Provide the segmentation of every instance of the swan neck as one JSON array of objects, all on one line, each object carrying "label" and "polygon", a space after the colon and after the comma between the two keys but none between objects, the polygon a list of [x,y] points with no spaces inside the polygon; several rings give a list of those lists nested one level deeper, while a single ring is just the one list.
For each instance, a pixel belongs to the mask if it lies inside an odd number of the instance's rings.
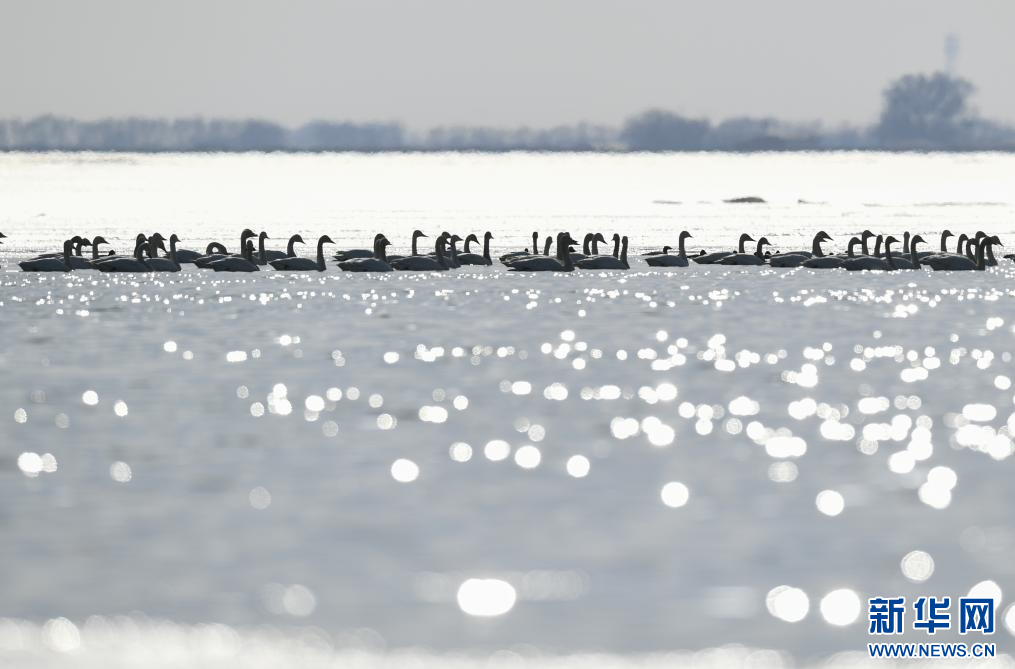
[{"label": "swan neck", "polygon": [[[317,265],[319,271],[324,271],[326,266],[324,256],[324,240],[322,239],[318,241],[317,250]],[[290,257],[292,257],[294,253],[290,252]]]}]

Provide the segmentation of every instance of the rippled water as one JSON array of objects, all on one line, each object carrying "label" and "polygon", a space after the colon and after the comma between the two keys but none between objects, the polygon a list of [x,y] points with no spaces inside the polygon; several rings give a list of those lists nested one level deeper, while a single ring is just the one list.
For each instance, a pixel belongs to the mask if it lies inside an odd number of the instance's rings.
[{"label": "rippled water", "polygon": [[[544,666],[772,666],[853,660],[866,647],[866,597],[980,594],[1000,598],[998,648],[1007,653],[1015,627],[1011,467],[1015,269],[1005,262],[985,272],[880,274],[710,267],[532,276],[483,267],[440,275],[216,274],[191,269],[171,276],[0,274],[0,524],[0,658],[20,666],[254,666],[530,664]],[[359,244],[376,228],[403,240],[411,230],[495,231],[495,253],[523,245],[530,230],[625,230],[640,247],[658,246],[686,226],[705,247],[729,246],[741,228],[761,232],[781,246],[804,244],[818,226],[837,239],[867,227],[880,231],[987,230],[1011,238],[1013,160],[1003,156],[317,156],[141,157],[17,155],[0,158],[5,269],[30,250],[52,250],[70,232],[103,233],[120,247],[138,231],[178,232],[192,248],[250,227],[276,235],[327,232],[343,244]],[[758,194],[771,205],[730,205],[721,199]]]}]

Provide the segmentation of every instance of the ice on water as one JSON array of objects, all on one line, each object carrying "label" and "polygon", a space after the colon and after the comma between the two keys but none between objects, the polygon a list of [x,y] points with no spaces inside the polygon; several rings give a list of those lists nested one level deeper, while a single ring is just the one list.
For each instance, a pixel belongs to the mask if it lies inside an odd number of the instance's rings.
[{"label": "ice on water", "polygon": [[[438,275],[272,274],[225,276],[189,269],[177,275],[0,274],[0,477],[0,510],[5,538],[0,551],[0,656],[21,666],[256,666],[529,664],[535,666],[774,666],[854,659],[865,650],[867,597],[978,594],[998,599],[1001,651],[1015,629],[1011,468],[1015,313],[1012,265],[970,273],[866,273],[714,267],[659,271],[636,263],[632,271],[532,277],[486,267]],[[70,232],[98,231],[122,245],[138,231],[179,231],[194,247],[251,226],[277,236],[318,230],[359,246],[375,228],[405,240],[411,230],[495,231],[498,251],[522,246],[533,229],[623,230],[645,248],[661,246],[686,226],[706,248],[727,246],[742,228],[797,246],[820,226],[838,239],[859,229],[1012,233],[1012,205],[991,177],[1012,172],[1010,159],[995,156],[499,157],[453,156],[3,157],[3,181],[18,186],[3,219],[5,264],[32,250],[49,250]],[[771,205],[728,205],[721,196],[769,195]]]}]

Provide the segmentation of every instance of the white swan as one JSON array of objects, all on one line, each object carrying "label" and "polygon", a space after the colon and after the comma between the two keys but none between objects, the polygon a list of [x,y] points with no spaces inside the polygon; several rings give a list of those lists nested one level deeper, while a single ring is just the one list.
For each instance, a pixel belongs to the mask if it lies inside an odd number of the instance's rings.
[{"label": "white swan", "polygon": [[567,272],[573,271],[575,267],[567,250],[568,245],[575,243],[568,233],[557,233],[557,257],[541,256],[535,256],[519,259],[510,265],[509,271],[530,272],[538,271]]},{"label": "white swan", "polygon": [[662,254],[657,254],[644,256],[646,262],[649,266],[664,267],[687,267],[689,263],[686,253],[685,246],[685,240],[693,236],[686,230],[680,233],[678,240],[678,254],[675,256],[667,254],[671,247],[664,246]]},{"label": "white swan", "polygon": [[890,271],[894,269],[892,262],[890,245],[898,240],[892,236],[885,238],[878,234],[877,249],[884,242],[886,258],[882,258],[874,256],[867,255],[845,260],[841,266],[848,271],[861,271],[865,270],[876,271]]},{"label": "white swan", "polygon": [[[317,271],[322,272],[326,270],[323,245],[334,243],[328,235],[324,235],[318,238],[316,260],[294,256],[278,259],[270,260],[269,263],[274,269],[282,271]],[[290,247],[296,243],[304,243],[301,235],[294,235],[290,240]]]},{"label": "white swan", "polygon": [[139,246],[140,246],[146,242],[147,238],[144,234],[138,234],[135,239],[135,245],[131,255],[115,254],[114,255],[100,256],[91,260],[92,267],[96,269],[98,264],[112,260],[119,259],[129,259],[133,258]]},{"label": "white swan", "polygon": [[998,238],[984,236],[977,246],[974,261],[963,255],[953,254],[939,254],[921,259],[921,264],[927,265],[936,271],[958,271],[985,270],[985,249],[988,245],[1001,242]]},{"label": "white swan", "polygon": [[549,257],[553,242],[553,237],[547,236],[544,245],[542,254],[538,253],[532,254],[516,255],[502,260],[501,262],[505,265],[509,267],[513,266],[517,262],[521,260],[537,259],[547,257]]},{"label": "white swan", "polygon": [[373,250],[365,249],[351,249],[336,251],[333,255],[333,259],[340,261],[375,257],[378,239],[385,238],[383,234],[379,233],[374,236],[373,246]]},{"label": "white swan", "polygon": [[445,271],[449,269],[444,253],[445,246],[446,242],[443,236],[439,236],[435,243],[435,257],[416,255],[395,260],[390,263],[393,269],[407,271]]},{"label": "white swan", "polygon": [[520,257],[527,257],[539,255],[539,235],[538,231],[533,231],[532,236],[533,244],[531,252],[528,249],[520,251],[511,252],[500,256],[499,259],[502,263],[509,259]]},{"label": "white swan", "polygon": [[385,248],[390,245],[390,241],[382,234],[375,235],[374,250],[372,257],[358,257],[338,262],[338,266],[344,271],[359,272],[388,272],[392,271],[392,267],[388,264],[386,259]]},{"label": "white swan", "polygon": [[[168,257],[151,257],[144,259],[144,263],[148,266],[151,271],[162,272],[177,272],[181,271],[181,267],[177,259],[176,243],[180,240],[174,232],[169,238],[170,248]],[[165,246],[160,238],[155,245],[165,251]]]},{"label": "white swan", "polygon": [[411,244],[411,252],[410,256],[406,256],[397,254],[389,255],[387,257],[389,264],[393,261],[407,257],[419,255],[418,248],[418,239],[424,237],[428,236],[418,229],[412,233]]},{"label": "white swan", "polygon": [[861,245],[861,239],[854,236],[848,241],[846,254],[840,254],[827,256],[815,257],[805,260],[800,266],[812,269],[828,269],[841,267],[844,262],[855,257],[854,248]]},{"label": "white swan", "polygon": [[[296,257],[294,246],[297,243],[305,243],[300,234],[295,234],[289,237],[285,251],[266,249],[261,253],[269,265],[272,261]],[[179,250],[176,252],[179,254]]]},{"label": "white swan", "polygon": [[73,241],[68,239],[64,243],[64,249],[62,258],[49,257],[37,258],[20,262],[19,266],[23,271],[34,272],[68,272],[71,270],[70,265],[70,260],[74,243]]},{"label": "white swan", "polygon": [[745,233],[740,236],[737,251],[722,251],[704,254],[693,257],[692,260],[699,264],[714,264],[726,257],[737,253],[742,254],[746,253],[745,243],[755,241],[749,234]]},{"label": "white swan", "polygon": [[252,242],[248,240],[243,248],[243,254],[241,257],[233,256],[228,256],[211,262],[208,266],[216,272],[251,272],[260,271],[258,266],[253,258],[254,247]]},{"label": "white swan", "polygon": [[483,248],[483,254],[481,255],[469,252],[468,245],[470,238],[478,243],[478,239],[473,235],[469,235],[466,240],[466,245],[465,252],[458,255],[458,260],[461,265],[484,265],[488,266],[492,265],[492,260],[490,254],[490,242],[493,238],[492,232],[488,231],[484,233]]},{"label": "white swan", "polygon": [[764,265],[766,259],[763,251],[763,247],[770,244],[766,237],[762,236],[757,242],[757,248],[755,253],[741,253],[731,254],[720,259],[716,264],[731,265]]},{"label": "white swan", "polygon": [[922,235],[916,234],[909,237],[909,245],[907,250],[908,258],[904,257],[891,257],[891,263],[894,269],[901,270],[916,270],[921,269],[919,254],[916,249],[917,243],[926,243]]},{"label": "white swan", "polygon": [[[224,246],[218,245],[222,248],[215,250],[221,252],[211,253],[207,253],[204,256],[194,259],[194,265],[200,268],[209,268],[212,263],[230,257],[234,257],[245,258],[247,243],[248,238],[256,236],[253,231],[248,228],[242,231],[240,237],[240,254],[228,254]],[[211,249],[211,245],[209,245],[209,250]]]},{"label": "white swan", "polygon": [[620,257],[608,256],[592,256],[578,261],[575,266],[581,269],[590,270],[625,270],[629,269],[628,256],[628,238],[625,236],[621,238],[621,244]]},{"label": "white swan", "polygon": [[769,265],[773,267],[797,267],[802,265],[806,260],[817,257],[825,257],[821,246],[821,242],[832,241],[832,238],[824,231],[819,231],[814,237],[812,241],[812,249],[809,251],[794,251],[775,254],[769,257]]},{"label": "white swan", "polygon": [[148,252],[148,243],[146,242],[136,246],[134,256],[129,258],[118,257],[96,265],[99,270],[103,272],[147,272],[152,271],[145,262],[145,253]]}]

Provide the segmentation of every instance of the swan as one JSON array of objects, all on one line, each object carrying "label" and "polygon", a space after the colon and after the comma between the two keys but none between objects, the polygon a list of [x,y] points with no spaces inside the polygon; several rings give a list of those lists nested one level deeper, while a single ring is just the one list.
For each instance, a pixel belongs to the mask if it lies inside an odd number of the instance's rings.
[{"label": "swan", "polygon": [[796,267],[801,265],[806,260],[815,257],[825,257],[821,246],[821,242],[832,241],[832,238],[824,231],[819,231],[814,237],[812,241],[812,249],[809,251],[793,251],[774,254],[769,258],[769,264],[774,267]]},{"label": "swan", "polygon": [[[70,240],[72,243],[72,255],[80,255],[81,253],[80,249],[85,238],[75,234]],[[36,255],[30,260],[37,260],[47,258],[55,258],[60,259],[64,258],[64,251],[58,251],[56,252],[48,252]]]},{"label": "swan", "polygon": [[426,237],[428,236],[418,229],[412,233],[411,248],[411,256],[397,255],[389,255],[387,256],[389,263],[395,260],[419,255],[417,243],[418,239],[422,237]]},{"label": "swan", "polygon": [[956,254],[937,254],[921,259],[921,264],[927,265],[936,271],[958,271],[981,270],[985,269],[985,247],[993,243],[995,239],[1000,240],[996,237],[983,237],[977,246],[975,262],[964,255]]},{"label": "swan", "polygon": [[538,231],[533,231],[532,236],[533,244],[531,252],[528,249],[521,251],[510,252],[499,257],[499,259],[502,263],[511,258],[535,256],[539,255],[539,235]]},{"label": "swan", "polygon": [[74,243],[71,239],[64,241],[64,250],[61,258],[47,257],[32,259],[20,262],[19,265],[22,271],[37,272],[70,272],[70,260]]},{"label": "swan", "polygon": [[473,235],[469,235],[466,240],[466,245],[465,252],[458,255],[458,260],[461,265],[484,265],[488,266],[492,265],[492,260],[490,254],[490,242],[493,238],[492,232],[488,231],[484,233],[483,246],[483,254],[481,255],[469,252],[468,245],[470,238],[478,243],[478,239]]},{"label": "swan", "polygon": [[[92,254],[91,263],[101,259],[99,255],[99,246],[102,244],[107,244],[109,243],[103,236],[99,235],[92,239],[91,245],[92,249]],[[86,269],[90,269],[93,267],[89,267]],[[107,258],[110,256],[104,256]]]},{"label": "swan", "polygon": [[861,247],[862,255],[871,255],[867,242],[870,237],[874,237],[876,236],[873,232],[866,228],[860,235]]},{"label": "swan", "polygon": [[568,233],[557,233],[557,257],[541,256],[533,256],[519,259],[510,265],[509,271],[517,271],[522,272],[539,271],[568,272],[573,271],[575,267],[567,250],[567,246],[575,242]]},{"label": "swan", "polygon": [[337,251],[332,255],[335,260],[341,261],[367,258],[367,259],[375,257],[377,247],[377,243],[381,238],[385,238],[383,234],[378,233],[374,237],[374,250],[362,249],[352,249]]},{"label": "swan", "polygon": [[134,258],[138,247],[146,243],[147,237],[143,234],[138,234],[135,239],[135,244],[132,255],[115,254],[115,255],[102,256],[95,258],[91,261],[93,268],[97,268],[97,265],[101,263],[117,259],[130,259]]},{"label": "swan", "polygon": [[77,245],[77,251],[75,255],[71,255],[66,261],[69,267],[73,270],[94,269],[92,262],[94,258],[98,258],[96,253],[93,259],[82,257],[81,252],[83,246],[92,246],[92,242],[85,238],[82,238]]},{"label": "swan", "polygon": [[402,258],[395,260],[390,263],[393,268],[397,270],[412,271],[445,271],[449,269],[446,259],[444,255],[444,250],[446,242],[443,236],[439,236],[435,243],[435,257],[416,255]]},{"label": "swan", "polygon": [[730,265],[764,265],[766,259],[763,252],[763,247],[770,244],[766,237],[762,236],[757,242],[757,249],[755,253],[743,253],[731,254],[720,259],[717,264]]},{"label": "swan", "polygon": [[678,254],[674,256],[669,255],[668,252],[671,247],[663,246],[663,253],[655,255],[650,255],[644,258],[646,262],[649,266],[664,267],[687,267],[689,263],[686,255],[685,246],[685,240],[693,236],[687,231],[681,231],[678,241]]},{"label": "swan", "polygon": [[287,248],[286,255],[281,257],[276,257],[270,258],[268,262],[275,268],[274,262],[297,257],[295,251],[295,244],[299,243],[304,244],[306,243],[300,234],[293,234],[290,238],[287,244]]},{"label": "swan", "polygon": [[599,240],[606,244],[605,238],[601,234],[597,233],[590,241],[590,251],[593,251],[592,245],[594,248],[594,253],[583,258],[578,257],[580,254],[571,253],[572,262],[577,263],[578,260],[594,261],[598,259],[602,259],[601,263],[604,267],[597,267],[592,263],[584,269],[605,269],[620,268],[617,263],[620,259],[621,252],[622,238],[619,233],[614,233],[611,238],[614,246],[612,255],[601,255],[597,253]]},{"label": "swan", "polygon": [[[170,245],[168,257],[157,257],[157,255],[144,259],[144,262],[151,271],[164,272],[177,272],[181,271],[181,267],[177,259],[176,243],[180,240],[174,232],[169,238]],[[160,238],[155,245],[162,250],[166,251],[164,243]]]},{"label": "swan", "polygon": [[847,260],[856,257],[854,253],[855,247],[861,245],[861,239],[854,236],[849,241],[847,247],[847,254],[842,254],[830,256],[815,257],[805,260],[800,266],[813,269],[828,269],[840,267]]},{"label": "swan", "polygon": [[[248,228],[242,231],[240,237],[240,254],[228,254],[224,246],[220,244],[218,250],[222,253],[209,253],[194,260],[194,264],[200,268],[206,268],[210,267],[211,263],[230,257],[245,258],[247,239],[256,235],[253,231]],[[209,245],[208,249],[211,249],[211,245]]]},{"label": "swan", "polygon": [[931,265],[926,260],[934,259],[934,263],[944,266],[956,261],[958,265],[967,265],[965,261],[969,261],[975,265],[978,248],[978,240],[974,241],[964,233],[957,236],[956,252],[949,252],[942,238],[942,246],[945,248],[941,252],[921,255],[920,260],[921,264]]},{"label": "swan", "polygon": [[892,257],[891,262],[894,269],[901,270],[912,270],[921,268],[919,256],[915,246],[919,243],[926,243],[920,234],[916,234],[909,237],[909,247],[906,252],[910,258],[900,257]]},{"label": "swan", "polygon": [[458,253],[456,245],[457,242],[462,241],[462,238],[456,234],[454,235],[446,236],[446,238],[449,250],[449,254],[446,260],[447,263],[450,268],[458,268],[462,265],[458,260]]},{"label": "swan", "polygon": [[176,261],[181,264],[193,264],[196,259],[202,256],[200,252],[189,249],[176,248]]},{"label": "swan", "polygon": [[338,266],[344,271],[361,272],[387,272],[392,271],[392,267],[387,263],[385,251],[385,247],[391,244],[383,234],[379,234],[375,236],[373,257],[357,257],[338,262]]},{"label": "swan", "polygon": [[260,266],[264,266],[268,264],[267,251],[265,247],[265,241],[270,238],[264,230],[258,236],[258,252],[256,260],[252,258],[250,259]]},{"label": "swan", "polygon": [[749,234],[744,233],[739,237],[738,250],[734,252],[730,251],[721,251],[695,256],[692,260],[699,264],[714,264],[718,262],[722,259],[735,253],[746,254],[745,243],[755,241]]},{"label": "swan", "polygon": [[[285,251],[264,249],[259,252],[269,265],[271,261],[295,257],[295,252],[294,247],[295,243],[305,243],[299,234],[294,234],[289,239]],[[267,234],[264,239],[268,239]]]},{"label": "swan", "polygon": [[[323,248],[324,244],[334,244],[333,240],[326,234],[318,238],[317,247],[317,256],[316,261],[305,258],[292,256],[278,259],[270,260],[269,263],[274,269],[282,271],[317,271],[322,272],[326,270],[326,267]],[[290,240],[290,246],[296,243],[304,243],[301,235],[294,235]]]},{"label": "swan", "polygon": [[234,255],[225,257],[211,262],[208,266],[216,272],[224,271],[229,272],[252,272],[259,271],[259,267],[253,259],[253,251],[254,247],[252,241],[246,241],[243,251],[243,257],[238,257]]},{"label": "swan", "polygon": [[99,270],[103,272],[148,272],[152,269],[145,263],[145,255],[148,251],[148,241],[136,246],[134,256],[129,258],[118,257],[96,265]]},{"label": "swan", "polygon": [[864,270],[881,271],[889,271],[895,268],[892,263],[891,251],[890,246],[898,240],[892,236],[885,238],[879,235],[878,238],[878,247],[884,242],[886,258],[882,258],[874,256],[866,255],[845,260],[840,267],[849,271],[860,271]]},{"label": "swan", "polygon": [[603,270],[607,269],[616,270],[625,270],[629,269],[629,265],[627,256],[628,248],[628,239],[625,235],[621,240],[621,249],[619,258],[612,256],[592,256],[578,261],[575,266],[581,269],[592,270]]},{"label": "swan", "polygon": [[510,267],[514,265],[514,263],[520,260],[528,260],[528,259],[549,257],[550,253],[549,253],[553,243],[553,237],[548,236],[545,241],[542,254],[538,253],[534,254],[529,254],[514,256],[502,260],[502,263]]},{"label": "swan", "polygon": [[573,262],[587,258],[593,255],[599,255],[593,253],[591,246],[594,239],[596,239],[596,234],[592,233],[586,233],[583,238],[582,247],[582,253],[574,252],[570,252],[571,257]]}]

